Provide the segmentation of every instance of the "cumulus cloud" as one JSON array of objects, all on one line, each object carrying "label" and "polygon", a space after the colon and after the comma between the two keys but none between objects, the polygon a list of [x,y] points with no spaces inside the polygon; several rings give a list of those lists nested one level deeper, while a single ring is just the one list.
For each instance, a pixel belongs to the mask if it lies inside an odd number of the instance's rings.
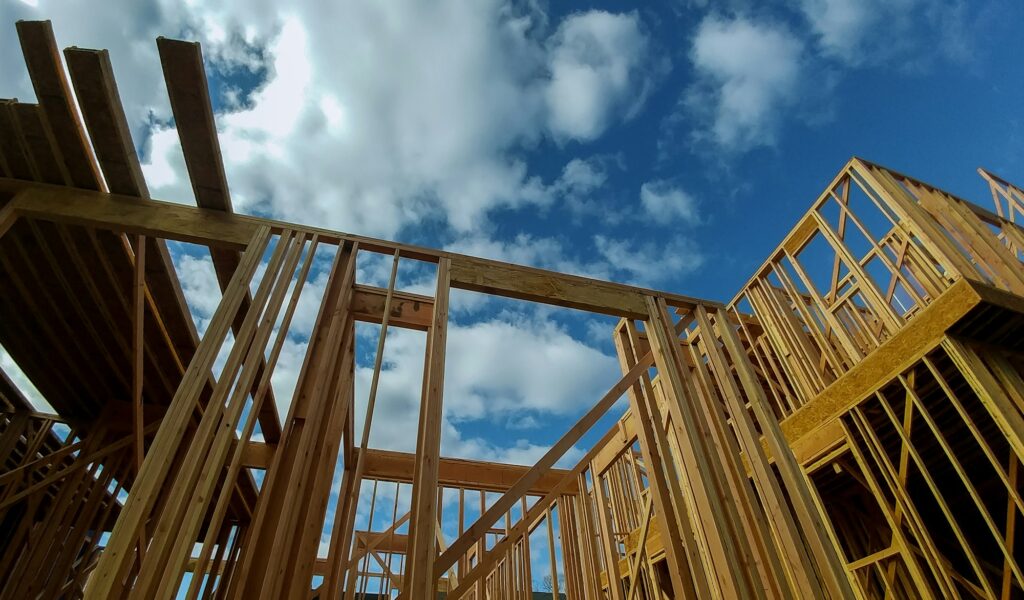
[{"label": "cumulus cloud", "polygon": [[187,254],[178,252],[172,255],[174,266],[180,282],[183,294],[200,336],[204,335],[206,329],[222,297],[211,258],[207,256]]},{"label": "cumulus cloud", "polygon": [[771,145],[775,142],[781,111],[792,105],[800,85],[804,47],[802,42],[782,25],[743,17],[727,18],[711,14],[702,21],[694,37],[690,56],[700,81],[692,88],[688,105],[706,124],[705,135],[725,150],[744,150],[758,146]]},{"label": "cumulus cloud", "polygon": [[692,241],[683,237],[674,237],[667,243],[640,243],[598,235],[594,237],[595,246],[600,256],[627,276],[630,281],[639,285],[656,285],[674,277],[694,271],[704,263],[704,256]]},{"label": "cumulus cloud", "polygon": [[[472,429],[458,426],[464,422],[487,421],[500,427],[512,416],[525,411],[537,415],[570,415],[593,403],[607,391],[618,373],[616,360],[576,339],[554,323],[543,319],[514,318],[510,316],[464,325],[454,323],[449,326],[446,357],[442,448],[446,455],[496,459],[505,458],[502,445],[466,433]],[[411,451],[415,444],[420,395],[425,334],[397,329],[388,336],[370,440],[374,447]],[[364,365],[356,369],[357,416],[363,414],[372,372],[372,366]],[[518,457],[539,456],[544,450],[540,445],[516,441]]]},{"label": "cumulus cloud", "polygon": [[640,194],[642,206],[649,216],[655,219],[660,219],[660,224],[667,225],[674,225],[676,220],[680,220],[686,224],[695,224],[699,222],[696,200],[684,190],[668,181],[656,180],[644,183],[641,187]]},{"label": "cumulus cloud", "polygon": [[[310,0],[282,5],[268,2],[158,3],[105,2],[95,6],[40,1],[37,8],[17,3],[3,10],[5,24],[20,18],[52,18],[59,43],[109,48],[135,141],[144,145],[144,170],[155,197],[186,202],[193,201],[164,90],[154,40],[159,34],[201,41],[213,85],[220,139],[235,207],[242,212],[266,214],[373,235],[395,237],[405,226],[435,220],[461,231],[475,229],[495,208],[550,204],[557,190],[528,171],[524,152],[546,139],[592,141],[617,121],[633,116],[648,91],[648,40],[637,13],[618,14],[595,10],[568,15],[552,28],[545,13],[534,5],[494,0],[447,0],[427,5],[409,0],[388,3],[360,2],[329,6]],[[33,94],[22,65],[15,35],[0,36],[5,85],[16,82],[14,94],[31,100]]]},{"label": "cumulus cloud", "polygon": [[[532,466],[550,449],[550,445],[533,443],[525,439],[517,439],[510,445],[495,444],[493,440],[485,439],[481,437],[464,437],[462,433],[450,424],[446,424],[442,437],[442,455],[451,457],[519,465]],[[572,445],[555,464],[555,468],[572,468],[586,452],[582,449]]]},{"label": "cumulus cloud", "polygon": [[906,65],[920,67],[939,56],[960,60],[966,59],[970,55],[969,24],[966,17],[967,7],[964,2],[950,2],[939,0],[801,0],[800,7],[815,34],[823,54],[852,66],[881,63],[896,58]]},{"label": "cumulus cloud", "polygon": [[[823,49],[826,53],[839,57],[849,62],[859,62],[863,59],[861,42],[869,26],[881,19],[876,2],[860,0],[802,0],[801,7],[819,38]],[[894,4],[906,4],[903,2],[895,2]]]},{"label": "cumulus cloud", "polygon": [[618,15],[600,11],[592,11],[571,16],[563,22],[554,36],[548,63],[552,79],[546,91],[545,97],[550,108],[549,126],[557,137],[583,140],[593,139],[603,132],[616,109],[624,106],[629,107],[643,101],[647,85],[646,74],[637,67],[646,61],[648,41],[641,30],[637,13]]},{"label": "cumulus cloud", "polygon": [[[669,129],[659,141],[663,158],[682,124],[700,146],[710,142],[718,157],[775,145],[784,122],[798,120],[813,124],[831,118],[834,111],[832,93],[850,69],[886,66],[907,71],[923,71],[940,61],[964,64],[972,59],[973,39],[991,18],[991,8],[971,12],[964,1],[920,0],[801,0],[788,5],[796,14],[786,11],[770,16],[747,5],[734,7],[726,15],[721,7],[703,18],[692,36],[689,57],[696,76],[680,102],[680,109],[665,119]],[[786,24],[792,16],[803,19],[809,27],[793,28]]]},{"label": "cumulus cloud", "polygon": [[587,159],[573,158],[564,166],[562,174],[556,182],[555,186],[558,192],[574,197],[581,197],[591,194],[606,183],[608,175],[601,160],[595,159]]}]

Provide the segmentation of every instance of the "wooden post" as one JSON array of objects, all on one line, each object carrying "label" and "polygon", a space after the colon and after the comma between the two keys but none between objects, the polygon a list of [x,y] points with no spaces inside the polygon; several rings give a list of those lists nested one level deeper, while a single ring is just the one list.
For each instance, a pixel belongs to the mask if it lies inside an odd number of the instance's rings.
[{"label": "wooden post", "polygon": [[311,528],[318,538],[330,489],[330,475],[323,476],[328,469],[332,475],[336,463],[345,417],[351,408],[353,375],[353,327],[350,304],[355,276],[357,245],[343,244],[338,250],[301,369],[281,441],[266,474],[250,527],[251,535],[243,545],[236,574],[230,582],[228,597],[273,598],[291,595],[294,587],[301,585],[308,589],[316,547],[309,545]]},{"label": "wooden post", "polygon": [[441,440],[442,400],[444,377],[444,354],[448,319],[449,281],[449,259],[440,259],[437,270],[437,290],[435,295],[434,314],[428,341],[426,367],[424,371],[424,391],[421,405],[417,443],[417,460],[413,477],[412,510],[409,534],[410,544],[406,572],[403,578],[404,598],[431,599],[435,597],[437,579],[434,574],[434,562],[436,557],[435,518],[437,510],[437,479]]},{"label": "wooden post", "polygon": [[[630,409],[639,427],[638,435],[644,463],[647,467],[651,498],[664,544],[669,573],[675,593],[682,598],[702,598],[710,595],[693,531],[680,484],[671,465],[671,452],[649,375],[644,373],[636,384],[629,389]],[[623,372],[627,371],[636,363],[638,335],[634,322],[622,319],[616,329],[614,340]]]},{"label": "wooden post", "polygon": [[693,412],[698,407],[692,406],[693,393],[684,379],[678,339],[668,315],[664,299],[648,296],[646,300],[649,314],[646,327],[658,373],[675,429],[682,461],[681,469],[687,492],[689,515],[699,515],[703,535],[698,538],[707,554],[705,568],[709,570],[709,577],[717,580],[719,592],[723,597],[751,597],[756,595],[742,571],[753,568],[753,564],[737,568],[741,563],[737,546],[739,540],[734,538],[730,529],[735,520],[729,519],[727,506],[731,499],[718,495],[715,479],[722,476],[720,460],[713,453],[716,449],[708,447],[702,423]]},{"label": "wooden post", "polygon": [[[354,593],[355,581],[353,568],[345,569],[350,551],[352,535],[368,446],[380,375],[383,362],[383,356],[400,257],[400,253],[397,249],[393,256],[393,263],[385,300],[368,400],[358,453],[353,469],[345,469],[344,481],[336,510],[335,518],[328,555],[329,572],[325,575],[324,584],[326,588],[325,595],[326,600],[337,600],[341,591],[341,587],[346,581],[350,593]],[[350,414],[350,422],[354,420],[354,415]]]},{"label": "wooden post", "polygon": [[[768,401],[727,315],[718,311],[716,322],[718,332],[753,411],[762,435],[774,459],[800,529],[796,529],[789,508],[777,487],[774,475],[769,469],[758,438],[750,437],[751,447],[746,449],[748,461],[763,473],[757,477],[771,499],[765,501],[770,514],[774,513],[777,520],[776,530],[784,547],[800,545],[806,540],[808,553],[819,575],[822,585],[831,597],[849,599],[855,597],[845,566],[832,539],[828,534],[820,506],[775,417],[768,405]],[[745,405],[734,402],[734,427],[740,426],[752,436],[755,431],[749,421]],[[792,564],[795,577],[814,577],[814,570],[808,564],[798,569]],[[710,324],[702,309],[698,309],[702,317],[702,329],[706,323],[709,342],[715,340]],[[716,347],[716,361],[725,363]],[[729,375],[726,367],[724,375]]]}]

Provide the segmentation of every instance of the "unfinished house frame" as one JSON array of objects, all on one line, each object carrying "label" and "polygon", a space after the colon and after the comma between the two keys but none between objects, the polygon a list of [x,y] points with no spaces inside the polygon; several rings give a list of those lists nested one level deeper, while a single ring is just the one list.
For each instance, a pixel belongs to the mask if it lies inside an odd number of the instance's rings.
[{"label": "unfinished house frame", "polygon": [[[0,100],[0,343],[57,414],[38,414],[6,374],[0,382],[0,595],[4,598],[390,598],[622,600],[688,598],[1024,598],[1023,547],[1015,528],[1024,508],[1021,480],[1024,455],[1024,231],[1016,222],[1024,208],[1022,190],[986,171],[995,213],[868,161],[852,158],[734,299],[726,304],[232,213],[199,45],[166,39],[156,41],[197,207],[149,199],[106,52],[69,48],[60,56],[48,22],[18,22],[17,30],[39,105]],[[444,458],[440,451],[450,290],[456,289],[620,317],[613,334],[622,376],[533,467]],[[420,331],[425,341],[415,454],[368,448],[378,390],[387,332],[398,327]],[[314,263],[329,269],[287,416],[279,421],[271,384]],[[224,296],[201,336],[196,330],[167,249],[167,240],[207,246]],[[379,325],[366,410],[355,410],[356,322]],[[625,415],[571,468],[554,467],[622,397],[629,402]],[[400,264],[432,272],[434,294],[412,294],[395,285]],[[387,288],[361,282],[357,261],[374,254],[393,262]],[[542,563],[553,576],[543,596],[535,590],[533,569]],[[446,539],[439,524],[457,514],[458,535]]]}]

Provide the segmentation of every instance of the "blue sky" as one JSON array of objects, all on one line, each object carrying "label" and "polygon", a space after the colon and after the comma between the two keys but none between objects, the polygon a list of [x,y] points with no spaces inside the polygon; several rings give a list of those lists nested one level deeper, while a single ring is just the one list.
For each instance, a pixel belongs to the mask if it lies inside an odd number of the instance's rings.
[{"label": "blue sky", "polygon": [[[974,168],[982,165],[1011,180],[1024,181],[1024,73],[1023,2],[909,0],[681,1],[640,5],[624,2],[506,2],[499,0],[320,2],[72,2],[3,0],[0,17],[9,34],[0,37],[0,76],[6,96],[33,99],[12,26],[20,18],[52,18],[59,45],[108,48],[152,194],[159,199],[194,203],[170,115],[154,41],[158,35],[202,41],[235,210],[728,301],[852,154],[889,166],[986,205],[989,196]],[[455,294],[446,393],[445,452],[452,455],[524,462],[533,461],[614,381],[617,367],[609,338],[612,320]],[[398,333],[390,336],[372,444],[408,450],[413,446],[422,335]],[[175,244],[176,263],[200,329],[219,297],[205,251]],[[361,389],[365,390],[375,342],[374,327],[360,330]],[[304,339],[297,334],[282,359],[282,372],[295,375]],[[430,272],[401,272],[405,289],[431,291]],[[388,261],[369,261],[360,268],[367,281],[386,282]],[[277,397],[286,411],[289,378],[283,374]],[[315,302],[299,317],[310,326]],[[578,458],[590,436],[569,454]]]}]

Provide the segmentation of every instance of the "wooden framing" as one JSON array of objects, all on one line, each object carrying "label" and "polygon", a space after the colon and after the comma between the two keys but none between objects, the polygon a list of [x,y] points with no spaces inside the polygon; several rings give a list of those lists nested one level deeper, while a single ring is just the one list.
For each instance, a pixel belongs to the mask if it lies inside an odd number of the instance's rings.
[{"label": "wooden framing", "polygon": [[[696,598],[1016,598],[1024,595],[1024,544],[1015,530],[1024,515],[1024,267],[1024,192],[1004,178],[979,170],[995,201],[995,213],[867,160],[853,158],[728,304],[233,213],[198,44],[160,38],[158,48],[197,206],[149,199],[106,52],[68,48],[66,77],[48,22],[22,22],[16,26],[39,103],[0,102],[0,342],[58,414],[36,413],[8,375],[0,373],[0,582],[0,598],[406,598],[532,599],[547,575],[552,596],[572,600]],[[623,376],[533,466],[518,466],[444,457],[441,440],[449,296],[452,288],[621,317],[612,335]],[[426,340],[414,454],[370,447],[376,400],[393,328],[413,329]],[[208,246],[223,296],[201,337],[189,314],[165,240]],[[279,420],[271,382],[288,340],[314,264],[331,264],[286,417]],[[356,398],[357,322],[379,325],[367,402]],[[554,466],[625,395],[629,409],[573,466]],[[396,290],[399,261],[425,262],[437,272],[433,295]],[[392,257],[392,273],[386,289],[361,282],[356,260],[367,253]]]}]

